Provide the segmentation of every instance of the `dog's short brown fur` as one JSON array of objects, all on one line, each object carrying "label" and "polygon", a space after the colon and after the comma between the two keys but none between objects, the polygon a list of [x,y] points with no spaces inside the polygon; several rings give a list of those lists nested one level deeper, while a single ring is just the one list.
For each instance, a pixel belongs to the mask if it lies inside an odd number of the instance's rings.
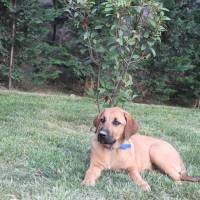
[{"label": "dog's short brown fur", "polygon": [[[82,183],[86,185],[94,185],[103,170],[121,170],[119,169],[127,170],[131,178],[140,186],[145,190],[149,192],[150,188],[148,183],[141,178],[140,172],[147,170],[152,170],[156,168],[168,175],[176,182],[185,181],[190,181],[195,182],[200,181],[200,177],[195,177],[187,176],[186,174],[184,165],[179,153],[168,143],[162,140],[148,136],[136,135],[138,127],[131,115],[118,107],[104,109],[102,113],[97,116],[94,121],[94,125],[96,128],[96,134],[92,142],[90,166],[87,171],[84,179]],[[124,149],[120,149],[119,145],[125,143],[131,144],[131,148]]]}]

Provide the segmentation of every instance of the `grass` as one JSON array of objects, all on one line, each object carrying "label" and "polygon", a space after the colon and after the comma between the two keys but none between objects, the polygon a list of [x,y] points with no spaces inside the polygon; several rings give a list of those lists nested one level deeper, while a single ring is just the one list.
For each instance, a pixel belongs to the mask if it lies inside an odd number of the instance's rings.
[{"label": "grass", "polygon": [[[200,193],[200,184],[186,183],[181,185],[177,185],[168,177],[158,173],[143,173],[142,175],[147,182],[151,185],[152,191],[148,193],[143,192],[136,184],[132,182],[126,173],[122,172],[104,172],[95,187],[85,187],[79,184],[83,178],[89,162],[89,157],[90,141],[93,135],[90,129],[93,119],[96,114],[95,106],[91,99],[71,96],[57,95],[41,95],[11,92],[1,91],[0,94],[0,184],[0,199],[19,199],[62,200],[71,199],[75,200],[88,199],[94,200],[131,199],[199,199]],[[125,107],[135,118],[139,125],[141,134],[152,135],[165,139],[176,147],[181,152],[189,175],[200,175],[200,110],[162,106],[130,104]]]}]

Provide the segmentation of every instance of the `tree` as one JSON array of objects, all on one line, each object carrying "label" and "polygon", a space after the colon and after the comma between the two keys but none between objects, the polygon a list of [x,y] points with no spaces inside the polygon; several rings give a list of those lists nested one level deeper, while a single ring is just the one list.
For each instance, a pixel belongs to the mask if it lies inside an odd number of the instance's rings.
[{"label": "tree", "polygon": [[8,75],[9,79],[9,91],[12,87],[12,71],[14,60],[14,47],[15,43],[16,27],[16,12],[17,0],[13,0],[12,3],[12,9],[13,15],[12,19],[13,17],[12,22],[12,35],[11,33],[12,37],[11,36],[12,40],[12,41],[10,53],[10,57],[9,72],[9,77]]},{"label": "tree", "polygon": [[134,68],[140,61],[148,58],[152,53],[155,57],[155,51],[153,47],[155,43],[160,41],[161,32],[166,29],[162,26],[163,21],[168,19],[164,14],[165,10],[160,3],[153,1],[130,1],[115,1],[109,0],[101,2],[92,1],[78,1],[74,14],[77,20],[76,25],[83,28],[83,32],[82,34],[86,43],[91,63],[93,65],[95,73],[92,79],[96,84],[96,89],[94,94],[96,95],[97,103],[99,109],[100,100],[102,99],[107,102],[105,106],[111,106],[119,104],[131,99],[134,98],[131,87],[132,87],[132,79],[129,73],[130,68]]}]

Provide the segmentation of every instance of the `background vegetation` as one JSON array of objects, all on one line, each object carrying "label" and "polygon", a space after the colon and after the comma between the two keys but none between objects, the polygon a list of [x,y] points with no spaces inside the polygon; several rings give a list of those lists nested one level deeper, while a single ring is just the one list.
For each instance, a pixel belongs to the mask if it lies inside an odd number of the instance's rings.
[{"label": "background vegetation", "polygon": [[196,103],[196,107],[200,106],[200,44],[200,4],[198,0],[163,0],[157,1],[138,0],[133,2],[129,0],[117,1],[89,1],[79,0],[75,1],[55,0],[0,0],[0,87],[12,87],[30,90],[35,86],[42,88],[46,86],[56,87],[65,91],[72,90],[77,93],[82,94],[89,90],[90,95],[96,96],[97,101],[103,101],[110,105],[122,103],[127,100],[133,100],[139,102],[153,102],[192,106]]}]

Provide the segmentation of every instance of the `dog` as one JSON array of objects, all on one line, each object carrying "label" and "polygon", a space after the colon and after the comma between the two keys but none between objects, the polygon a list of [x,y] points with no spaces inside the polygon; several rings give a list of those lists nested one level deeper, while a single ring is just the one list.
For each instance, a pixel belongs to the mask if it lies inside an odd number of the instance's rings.
[{"label": "dog", "polygon": [[92,141],[91,150],[90,164],[82,184],[89,186],[95,186],[96,180],[100,177],[102,170],[126,170],[130,176],[132,180],[136,182],[144,191],[151,191],[150,185],[141,177],[140,172],[147,170],[150,171],[157,169],[172,178],[175,182],[180,183],[183,181],[200,182],[200,177],[196,177],[188,176],[186,173],[185,167],[180,155],[173,146],[163,140],[148,136],[136,134],[138,130],[138,126],[129,113],[117,107],[107,108],[95,118],[93,123],[96,128],[96,134]]}]

